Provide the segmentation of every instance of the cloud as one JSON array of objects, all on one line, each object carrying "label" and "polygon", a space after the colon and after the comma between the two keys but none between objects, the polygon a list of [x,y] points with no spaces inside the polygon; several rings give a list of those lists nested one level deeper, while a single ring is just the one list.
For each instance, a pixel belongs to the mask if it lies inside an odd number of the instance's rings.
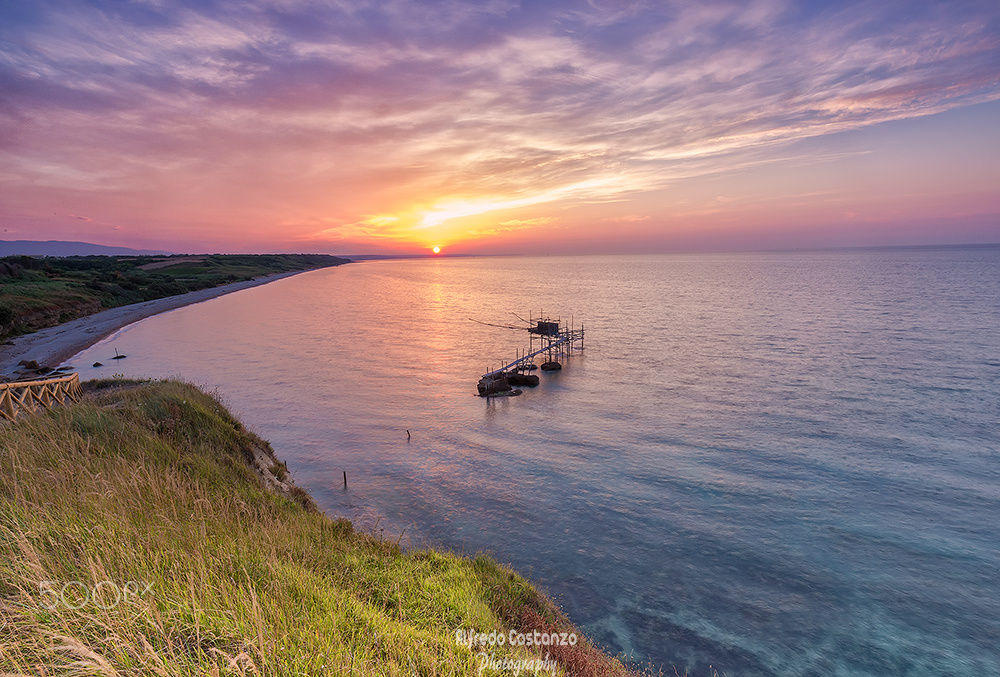
[{"label": "cloud", "polygon": [[547,224],[556,220],[552,217],[534,217],[536,218],[516,219],[509,219],[498,223],[498,225],[502,227],[519,228],[535,226]]},{"label": "cloud", "polygon": [[604,221],[608,223],[639,223],[647,221],[650,219],[650,215],[630,214],[605,218]]},{"label": "cloud", "polygon": [[286,228],[290,237],[394,237],[485,213],[545,204],[617,200],[688,177],[766,161],[768,152],[795,141],[1000,98],[1000,11],[994,3],[856,3],[814,8],[777,1],[680,3],[357,2],[258,1],[236,5],[166,1],[148,5],[44,3],[0,17],[0,188],[25,198],[7,202],[18,214],[57,194],[113,201],[135,216],[152,204],[176,219],[223,228],[252,220],[260,230]]}]

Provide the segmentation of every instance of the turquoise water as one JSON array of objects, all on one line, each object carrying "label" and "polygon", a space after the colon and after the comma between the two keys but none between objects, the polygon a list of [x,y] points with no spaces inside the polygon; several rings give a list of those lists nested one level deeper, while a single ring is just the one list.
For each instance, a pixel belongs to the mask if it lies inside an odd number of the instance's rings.
[{"label": "turquoise water", "polygon": [[[78,367],[110,356],[114,347],[130,356],[112,367],[81,369],[85,378],[117,370],[132,375],[179,376],[214,389],[273,445],[324,509],[414,546],[442,545],[464,552],[489,551],[540,583],[597,642],[663,668],[708,675],[710,665],[727,675],[924,674],[984,675],[1000,673],[1000,247],[736,255],[454,259],[372,262],[309,273],[144,320],[76,357]],[[505,323],[539,308],[586,322],[586,351],[520,397],[487,402],[474,396],[478,375],[526,344],[518,332],[482,326],[467,318]]]}]

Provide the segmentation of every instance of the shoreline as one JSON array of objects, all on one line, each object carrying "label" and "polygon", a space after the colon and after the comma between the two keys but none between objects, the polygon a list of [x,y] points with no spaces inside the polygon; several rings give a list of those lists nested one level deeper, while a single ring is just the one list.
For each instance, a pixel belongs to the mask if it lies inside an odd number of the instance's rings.
[{"label": "shoreline", "polygon": [[[567,674],[636,677],[623,663],[590,640],[542,590],[512,569],[483,554],[463,556],[439,548],[404,549],[381,534],[358,531],[350,520],[318,512],[310,494],[294,483],[269,443],[254,434],[213,396],[189,384],[168,380],[92,380],[79,400],[0,428],[0,442],[6,462],[0,475],[0,491],[19,528],[0,529],[0,547],[6,571],[23,584],[0,598],[5,635],[2,657],[18,675],[37,668],[64,675],[67,665],[97,666],[118,675],[155,660],[165,674],[219,674],[247,666],[257,674],[445,674],[450,675],[499,674],[508,666],[525,666],[523,674]],[[176,637],[222,637],[224,650],[175,651]],[[40,639],[68,632],[74,637],[72,647]],[[89,562],[96,574],[79,583],[79,561]],[[25,532],[46,534],[25,548]],[[190,607],[210,611],[191,615]],[[235,572],[270,572],[260,576]]]},{"label": "shoreline", "polygon": [[279,273],[138,303],[108,309],[12,339],[12,345],[0,345],[0,378],[14,378],[21,368],[17,363],[23,360],[33,360],[43,365],[55,368],[70,358],[120,329],[142,319],[238,291],[263,285],[281,279],[324,268],[312,269]]}]

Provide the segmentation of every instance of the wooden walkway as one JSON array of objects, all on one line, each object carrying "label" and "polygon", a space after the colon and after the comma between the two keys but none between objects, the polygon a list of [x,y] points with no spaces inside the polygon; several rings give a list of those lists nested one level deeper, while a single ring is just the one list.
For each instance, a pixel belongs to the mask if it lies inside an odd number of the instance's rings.
[{"label": "wooden walkway", "polygon": [[486,373],[481,376],[484,378],[498,376],[508,372],[515,371],[531,363],[534,357],[540,355],[549,353],[561,347],[568,347],[572,345],[574,341],[582,340],[583,334],[583,329],[568,331],[560,334],[560,338],[553,340],[540,349],[522,356],[498,369]]},{"label": "wooden walkway", "polygon": [[0,417],[13,422],[19,415],[36,412],[43,408],[49,408],[55,405],[78,401],[81,391],[78,373],[68,375],[27,381],[0,383]]}]

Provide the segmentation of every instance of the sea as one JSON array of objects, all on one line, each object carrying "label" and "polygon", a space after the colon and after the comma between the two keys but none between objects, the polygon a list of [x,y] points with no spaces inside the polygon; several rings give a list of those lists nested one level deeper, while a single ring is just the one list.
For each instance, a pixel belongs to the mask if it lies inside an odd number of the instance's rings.
[{"label": "sea", "polygon": [[[213,391],[272,446],[323,510],[412,548],[446,548],[462,554],[490,553],[546,590],[588,636],[612,653],[666,674],[723,675],[1000,675],[1000,246],[686,255],[441,258],[371,261],[309,272],[145,319],[94,345],[70,361],[85,377],[178,377]],[[518,397],[483,399],[475,393],[479,375],[512,359],[529,344],[524,322],[542,314],[585,328],[585,347]],[[116,349],[129,357],[109,362]]]}]

